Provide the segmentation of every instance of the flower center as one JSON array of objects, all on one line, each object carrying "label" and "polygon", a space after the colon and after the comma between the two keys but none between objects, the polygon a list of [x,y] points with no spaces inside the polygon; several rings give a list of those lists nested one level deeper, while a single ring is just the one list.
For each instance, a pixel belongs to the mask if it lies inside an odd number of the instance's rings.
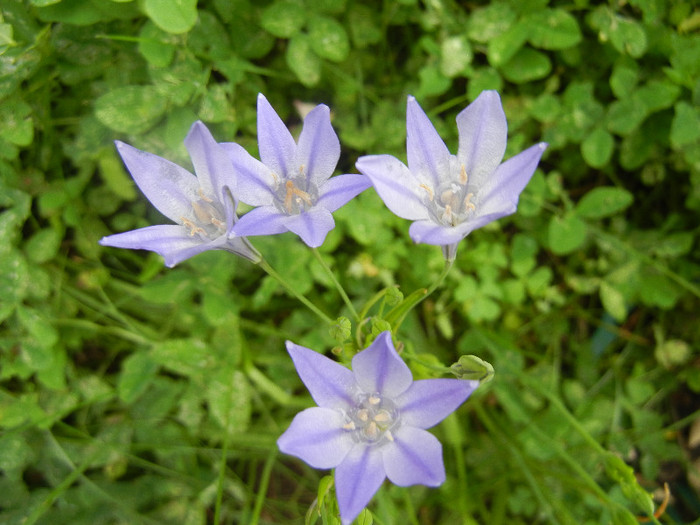
[{"label": "flower center", "polygon": [[289,215],[294,215],[302,213],[315,205],[318,198],[318,190],[314,183],[309,181],[303,172],[304,168],[302,165],[297,176],[286,180],[285,184],[278,184],[275,193],[275,205],[280,211]]},{"label": "flower center", "polygon": [[373,444],[383,443],[394,440],[391,430],[399,423],[399,412],[394,402],[376,393],[371,394],[362,394],[357,398],[355,407],[346,414],[346,422],[343,427],[347,431],[352,432],[352,436],[355,441]]},{"label": "flower center", "polygon": [[475,194],[469,191],[470,187],[465,166],[461,164],[458,176],[451,180],[443,182],[435,190],[427,184],[419,185],[426,193],[424,201],[432,219],[438,223],[447,226],[455,226],[467,220],[476,211],[476,206],[473,201]]},{"label": "flower center", "polygon": [[182,224],[189,229],[189,236],[199,235],[209,239],[215,239],[225,233],[226,229],[226,223],[224,213],[220,204],[205,195],[200,188],[199,193],[200,199],[191,202],[194,219],[189,219],[181,216]]}]

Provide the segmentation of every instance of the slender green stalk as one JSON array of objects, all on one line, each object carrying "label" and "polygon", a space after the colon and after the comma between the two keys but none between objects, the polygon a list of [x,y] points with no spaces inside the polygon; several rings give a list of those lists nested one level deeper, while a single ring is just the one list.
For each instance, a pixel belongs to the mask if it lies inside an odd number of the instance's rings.
[{"label": "slender green stalk", "polygon": [[257,525],[259,521],[262,508],[267,492],[271,475],[272,468],[275,462],[277,455],[277,448],[275,445],[272,449],[264,465],[258,489],[252,514],[250,521],[251,525]]},{"label": "slender green stalk", "polygon": [[257,388],[264,392],[281,406],[288,406],[307,407],[307,404],[302,400],[295,398],[279,387],[276,383],[272,381],[259,370],[251,363],[245,365],[245,375],[255,384]]},{"label": "slender green stalk", "polygon": [[273,268],[269,264],[265,259],[262,259],[258,264],[266,273],[278,281],[283,287],[321,319],[328,324],[334,324],[334,321],[303,295],[296,290]]},{"label": "slender green stalk", "polygon": [[337,279],[331,269],[323,259],[317,248],[313,248],[312,251],[317,260],[334,284],[346,305],[354,317],[355,321],[359,322],[360,318],[355,308],[344,289]]}]

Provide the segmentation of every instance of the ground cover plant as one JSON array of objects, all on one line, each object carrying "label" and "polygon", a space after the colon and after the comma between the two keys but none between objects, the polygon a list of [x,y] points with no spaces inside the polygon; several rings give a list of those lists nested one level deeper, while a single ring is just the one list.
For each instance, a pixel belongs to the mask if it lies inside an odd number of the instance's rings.
[{"label": "ground cover plant", "polygon": [[700,153],[700,12],[691,0],[568,1],[332,0],[8,0],[0,8],[0,522],[11,524],[216,523],[507,524],[554,523],[700,523],[700,357],[698,353]]}]

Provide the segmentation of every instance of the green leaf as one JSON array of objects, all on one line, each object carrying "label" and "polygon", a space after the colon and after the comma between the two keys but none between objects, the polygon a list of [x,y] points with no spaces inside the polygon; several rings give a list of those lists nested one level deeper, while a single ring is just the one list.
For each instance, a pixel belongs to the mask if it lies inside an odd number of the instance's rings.
[{"label": "green leaf", "polygon": [[275,2],[264,9],[261,16],[261,24],[264,29],[273,35],[279,38],[290,38],[301,30],[305,23],[307,18],[307,13],[305,7],[299,2],[283,0]]},{"label": "green leaf", "polygon": [[614,140],[611,134],[601,127],[597,127],[591,132],[581,144],[581,152],[584,159],[589,166],[596,168],[600,168],[606,165],[609,161],[613,152]]},{"label": "green leaf", "polygon": [[226,433],[244,433],[250,423],[251,407],[251,387],[245,375],[237,370],[233,370],[229,367],[224,367],[207,377],[205,396],[211,416]]},{"label": "green leaf", "polygon": [[453,36],[445,39],[441,42],[440,49],[440,72],[445,76],[450,78],[458,76],[466,72],[467,68],[473,57],[473,53],[468,41],[464,36]]},{"label": "green leaf", "polygon": [[143,25],[139,34],[138,50],[141,54],[152,66],[159,67],[165,67],[171,63],[176,49],[175,44],[169,40],[174,38],[162,30],[150,20]]},{"label": "green leaf", "polygon": [[49,227],[38,231],[28,239],[24,246],[24,250],[29,260],[39,264],[46,262],[54,258],[58,251],[63,237],[61,232],[54,228]]},{"label": "green leaf", "polygon": [[307,36],[302,34],[297,34],[290,39],[285,56],[287,64],[304,86],[311,87],[315,85],[320,81],[321,73],[321,62],[319,56],[312,51],[311,45]]},{"label": "green leaf", "polygon": [[95,103],[95,114],[101,122],[113,130],[125,133],[136,134],[143,133],[155,125],[166,110],[166,103],[163,97],[154,86],[148,85],[144,86],[125,86],[116,88],[98,98]]},{"label": "green leaf", "polygon": [[608,313],[618,322],[623,322],[627,316],[627,308],[623,294],[612,285],[602,280],[599,290],[599,295],[603,306]]},{"label": "green leaf", "polygon": [[526,18],[527,24],[530,28],[529,41],[534,47],[549,50],[556,50],[569,48],[579,43],[582,39],[582,35],[576,19],[566,11],[562,9],[543,9],[534,12]]},{"label": "green leaf", "polygon": [[548,243],[551,251],[558,255],[563,255],[571,253],[580,247],[585,240],[587,229],[586,224],[573,214],[568,214],[563,217],[554,216],[549,220],[548,235]]},{"label": "green leaf", "polygon": [[350,29],[350,34],[356,48],[361,49],[381,41],[383,37],[381,28],[376,19],[374,10],[367,6],[353,3],[350,8],[348,16],[348,26]]},{"label": "green leaf", "polygon": [[470,39],[482,43],[488,42],[508,29],[516,18],[516,14],[510,6],[504,2],[498,2],[472,11],[467,23],[467,34]]},{"label": "green leaf", "polygon": [[700,113],[697,108],[684,101],[675,104],[675,114],[672,123],[670,137],[671,145],[675,148],[679,148],[696,141],[700,138]]},{"label": "green leaf", "polygon": [[308,33],[309,43],[314,52],[321,57],[334,62],[341,62],[347,58],[350,50],[349,39],[347,33],[342,25],[334,19],[326,16],[314,16],[309,20]]},{"label": "green leaf", "polygon": [[646,33],[642,25],[636,21],[629,19],[620,17],[616,17],[615,22],[610,29],[610,39],[613,45],[619,52],[628,54],[634,58],[639,58],[645,53],[647,46],[647,38]]},{"label": "green leaf", "polygon": [[160,28],[169,33],[177,34],[184,33],[192,29],[197,20],[197,0],[144,0],[144,9],[149,18]]},{"label": "green leaf", "polygon": [[505,78],[510,81],[516,83],[525,83],[547,77],[551,71],[552,66],[548,56],[540,52],[530,48],[523,48],[515,54],[509,62],[500,68],[500,70]]},{"label": "green leaf", "polygon": [[188,339],[173,339],[154,345],[150,352],[150,356],[154,362],[171,371],[186,376],[201,376],[213,363],[213,356],[210,350],[202,340],[194,338]]},{"label": "green leaf", "polygon": [[633,194],[624,189],[615,187],[597,187],[588,192],[580,199],[575,208],[575,212],[577,216],[590,219],[597,219],[614,215],[622,211],[631,205],[634,199]]},{"label": "green leaf", "polygon": [[138,351],[128,356],[122,363],[121,370],[117,385],[117,391],[120,399],[129,405],[142,394],[148,387],[151,383],[157,372],[159,367],[147,352]]},{"label": "green leaf", "polygon": [[617,98],[621,99],[628,96],[634,89],[639,79],[639,68],[636,62],[630,58],[623,55],[615,64],[609,81],[611,89]]},{"label": "green leaf", "polygon": [[487,55],[489,63],[496,67],[507,63],[522,47],[527,40],[530,33],[530,27],[522,21],[519,21],[502,33],[489,41],[487,51]]},{"label": "green leaf", "polygon": [[610,104],[606,120],[607,120],[607,129],[617,134],[624,136],[628,135],[638,128],[648,115],[647,109],[641,99],[634,94]]}]

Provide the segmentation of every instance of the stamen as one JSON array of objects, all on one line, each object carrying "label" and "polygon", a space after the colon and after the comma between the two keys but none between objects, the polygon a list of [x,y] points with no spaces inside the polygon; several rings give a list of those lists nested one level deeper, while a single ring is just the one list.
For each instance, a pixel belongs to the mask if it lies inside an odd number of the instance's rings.
[{"label": "stamen", "polygon": [[369,420],[369,411],[366,409],[362,409],[357,412],[357,416],[359,420],[365,422]]},{"label": "stamen", "polygon": [[445,210],[443,214],[443,219],[449,221],[453,220],[452,219],[452,215],[453,215],[451,207],[448,203],[445,207]]},{"label": "stamen", "polygon": [[366,432],[367,436],[371,439],[375,439],[378,435],[378,428],[375,422],[371,421],[369,424],[366,428]]},{"label": "stamen", "polygon": [[344,425],[343,426],[342,428],[346,430],[355,430],[356,426],[354,422],[352,421],[350,421]]},{"label": "stamen", "polygon": [[391,420],[391,416],[389,412],[385,410],[381,410],[375,415],[373,419],[378,423],[383,423]]},{"label": "stamen", "polygon": [[472,211],[476,210],[476,207],[471,201],[474,195],[473,193],[468,193],[465,198],[464,203],[464,207],[467,209]]},{"label": "stamen", "polygon": [[373,395],[371,396],[370,396],[368,400],[371,405],[376,405],[380,403],[381,402],[381,398],[377,396]]},{"label": "stamen", "polygon": [[429,199],[431,201],[435,200],[434,199],[434,193],[432,189],[428,186],[424,184],[420,184],[419,187],[423,189],[428,193]]},{"label": "stamen", "polygon": [[443,192],[440,197],[442,203],[446,204],[451,202],[454,198],[455,192],[451,189],[450,189]]},{"label": "stamen", "polygon": [[389,430],[386,430],[384,433],[384,435],[388,440],[392,442],[394,441],[394,437],[393,436]]},{"label": "stamen", "polygon": [[207,197],[203,192],[202,187],[198,188],[198,193],[201,199],[205,201],[210,203],[214,201],[213,200]]},{"label": "stamen", "polygon": [[225,223],[213,217],[211,217],[211,224],[212,224],[218,228],[220,229],[225,227]]},{"label": "stamen", "polygon": [[466,185],[468,181],[468,177],[465,166],[462,163],[460,173],[460,182],[462,185]]},{"label": "stamen", "polygon": [[198,226],[190,220],[184,217],[179,217],[183,225],[184,226],[190,229],[189,236],[193,236],[197,233],[206,234],[205,230]]},{"label": "stamen", "polygon": [[308,193],[301,190],[295,186],[293,180],[288,180],[286,183],[286,193],[284,203],[284,205],[288,213],[292,213],[292,201],[294,196],[299,197],[294,201],[300,205],[299,198],[308,205],[311,206],[312,204],[311,196]]}]

